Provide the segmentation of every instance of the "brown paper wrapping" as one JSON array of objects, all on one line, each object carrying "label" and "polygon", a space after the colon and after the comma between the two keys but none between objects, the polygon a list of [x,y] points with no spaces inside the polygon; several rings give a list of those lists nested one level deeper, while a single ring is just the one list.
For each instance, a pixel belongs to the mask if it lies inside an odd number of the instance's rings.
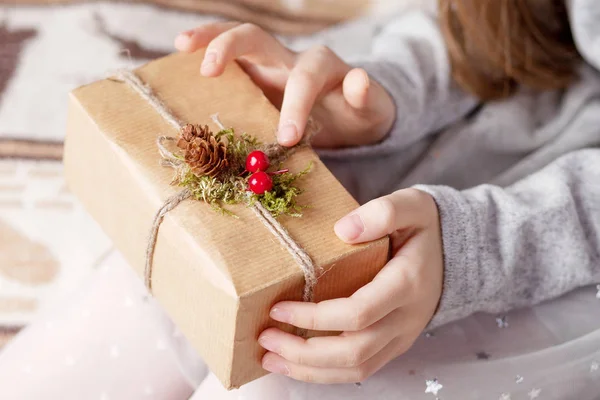
[{"label": "brown paper wrapping", "polygon": [[[236,219],[219,214],[202,202],[187,200],[167,215],[160,228],[153,265],[153,294],[227,389],[236,388],[265,374],[259,363],[264,352],[257,343],[258,333],[270,326],[291,330],[272,321],[267,314],[271,306],[279,300],[301,300],[304,283],[303,274],[290,255],[260,222],[252,211],[240,205],[231,210],[241,218]],[[176,137],[178,132],[125,83],[107,79],[77,89],[71,93],[65,149],[66,176],[70,187],[139,274],[143,273],[148,234],[155,213],[167,198],[181,189],[170,185],[174,170],[160,166],[155,140],[161,133]],[[388,259],[388,239],[357,246],[344,245],[335,235],[332,228],[336,220],[356,208],[357,204],[310,149],[302,149],[285,163],[294,172],[303,169],[310,162],[314,163],[313,171],[300,182],[306,190],[299,201],[310,206],[301,218],[281,217],[280,222],[326,273],[320,278],[315,293],[316,300],[348,296],[372,279]],[[208,125],[217,130],[209,117],[217,112],[225,126],[254,135],[265,143],[274,142],[279,113],[237,64],[230,65],[222,77],[209,79],[199,75],[201,55],[176,54],[145,65],[136,72],[181,121]]]}]

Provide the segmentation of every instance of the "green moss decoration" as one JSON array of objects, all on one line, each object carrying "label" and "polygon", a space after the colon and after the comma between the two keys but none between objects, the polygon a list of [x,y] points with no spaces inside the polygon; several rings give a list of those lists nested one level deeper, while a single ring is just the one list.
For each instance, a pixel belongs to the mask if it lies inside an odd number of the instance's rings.
[{"label": "green moss decoration", "polygon": [[219,140],[226,139],[229,163],[229,168],[222,173],[227,176],[237,175],[243,173],[245,169],[246,156],[252,151],[259,148],[261,144],[256,138],[244,133],[240,137],[236,137],[233,127],[229,129],[222,130],[215,135]]},{"label": "green moss decoration", "polygon": [[297,174],[287,173],[273,176],[273,189],[263,195],[252,195],[252,201],[259,201],[273,216],[277,217],[281,215],[286,215],[294,217],[302,217],[301,211],[308,206],[298,205],[297,198],[303,191],[293,184],[300,178],[308,174],[312,168],[312,164]]},{"label": "green moss decoration", "polygon": [[[225,129],[213,135],[219,142],[224,141],[227,145],[227,153],[228,167],[221,171],[217,176],[197,175],[186,162],[182,162],[178,169],[174,184],[189,189],[196,200],[206,202],[217,211],[236,217],[233,213],[225,208],[228,205],[245,204],[250,206],[258,201],[275,217],[285,215],[293,217],[301,217],[301,211],[307,206],[298,204],[298,196],[303,192],[296,184],[297,180],[308,174],[312,168],[312,164],[298,173],[284,172],[271,175],[273,182],[273,189],[261,195],[255,194],[248,190],[248,179],[250,175],[245,169],[247,155],[251,152],[262,148],[261,143],[255,138],[246,134],[236,136],[233,129]],[[186,157],[176,154],[177,159],[184,161]]]}]

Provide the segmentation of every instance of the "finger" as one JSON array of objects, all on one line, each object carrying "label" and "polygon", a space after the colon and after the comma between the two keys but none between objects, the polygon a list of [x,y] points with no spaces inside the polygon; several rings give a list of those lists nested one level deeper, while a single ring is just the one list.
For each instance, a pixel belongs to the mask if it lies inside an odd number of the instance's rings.
[{"label": "finger", "polygon": [[194,29],[180,33],[175,39],[174,44],[176,49],[183,52],[193,52],[205,47],[215,38],[219,35],[241,24],[238,22],[220,22],[218,23],[214,23],[203,25]]},{"label": "finger", "polygon": [[291,72],[286,86],[281,111],[281,121],[277,137],[280,144],[286,146],[293,146],[299,142],[304,133],[310,113],[317,99],[326,87],[328,88],[339,85],[350,68],[326,47],[318,46],[304,53],[298,60],[297,64]]},{"label": "finger", "polygon": [[365,70],[358,68],[352,70],[345,76],[343,84],[343,93],[346,100],[354,109],[363,110],[367,108],[369,97],[370,85],[371,83],[368,75]]},{"label": "finger", "polygon": [[410,275],[410,270],[407,258],[398,256],[392,259],[378,274],[371,282],[357,291],[351,297],[323,301],[319,303],[291,302],[282,302],[275,305],[271,310],[270,316],[275,320],[286,323],[305,329],[323,331],[360,331],[370,326],[406,303],[413,292],[413,280]]},{"label": "finger", "polygon": [[[356,68],[349,72],[344,79],[343,88],[343,94],[346,101],[361,116],[366,117],[370,120],[380,120],[383,122],[387,116],[396,114],[394,102],[383,87],[375,81],[372,81],[366,71],[360,68]],[[383,131],[388,132],[391,126]],[[393,123],[393,118],[389,124]]]},{"label": "finger", "polygon": [[224,70],[227,64],[241,57],[253,55],[254,60],[252,61],[267,64],[272,64],[281,63],[282,65],[291,66],[294,57],[293,52],[282,45],[279,41],[259,27],[253,24],[245,23],[234,27],[220,34],[208,44],[203,64],[201,70],[202,74],[208,76],[216,76],[221,74]]},{"label": "finger", "polygon": [[349,333],[337,336],[315,337],[307,340],[274,328],[265,330],[259,337],[259,344],[264,348],[281,356],[287,360],[297,364],[325,368],[336,368],[340,367],[347,368],[359,366],[366,362],[401,333],[401,325],[403,314],[402,309],[398,309],[383,319],[362,331]]},{"label": "finger", "polygon": [[356,243],[372,241],[388,235],[397,230],[422,227],[425,207],[425,202],[432,201],[431,197],[423,192],[413,189],[405,189],[371,201],[362,206],[358,209],[337,222],[334,229],[338,237],[348,243]]},{"label": "finger", "polygon": [[272,352],[268,352],[263,358],[262,363],[264,369],[273,373],[285,375],[297,380],[312,383],[334,384],[335,383],[352,383],[364,381],[405,350],[406,346],[399,337],[387,345],[374,356],[359,366],[347,368],[322,368],[298,364],[286,360],[282,357]]}]

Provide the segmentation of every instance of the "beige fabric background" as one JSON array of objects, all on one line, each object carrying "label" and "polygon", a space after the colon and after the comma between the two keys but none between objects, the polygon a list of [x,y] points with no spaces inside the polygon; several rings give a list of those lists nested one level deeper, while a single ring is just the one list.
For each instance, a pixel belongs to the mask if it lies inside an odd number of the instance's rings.
[{"label": "beige fabric background", "polygon": [[[233,19],[255,22],[269,29],[282,33],[294,34],[314,32],[337,22],[362,14],[378,0],[130,0],[131,3],[152,3],[163,7],[207,14],[221,15]],[[82,0],[1,0],[0,3],[15,5],[60,5],[82,3]]]}]

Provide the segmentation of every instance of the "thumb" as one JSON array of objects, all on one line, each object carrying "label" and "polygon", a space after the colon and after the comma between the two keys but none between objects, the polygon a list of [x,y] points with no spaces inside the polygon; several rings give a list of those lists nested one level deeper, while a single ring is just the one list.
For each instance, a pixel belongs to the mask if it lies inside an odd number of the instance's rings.
[{"label": "thumb", "polygon": [[396,110],[395,104],[392,98],[386,90],[377,82],[371,79],[366,71],[361,68],[354,68],[345,76],[342,87],[344,99],[355,110],[363,114],[388,115],[395,116]]},{"label": "thumb", "polygon": [[353,212],[338,221],[333,229],[339,238],[348,243],[360,243],[372,241],[386,236],[398,230],[415,228],[421,228],[423,224],[425,211],[429,203],[428,194],[415,189],[404,189],[383,197],[370,201]]},{"label": "thumb", "polygon": [[369,97],[373,95],[370,78],[365,70],[358,68],[354,68],[345,77],[343,83],[343,95],[346,100],[354,109],[361,110],[366,108],[369,103]]}]

